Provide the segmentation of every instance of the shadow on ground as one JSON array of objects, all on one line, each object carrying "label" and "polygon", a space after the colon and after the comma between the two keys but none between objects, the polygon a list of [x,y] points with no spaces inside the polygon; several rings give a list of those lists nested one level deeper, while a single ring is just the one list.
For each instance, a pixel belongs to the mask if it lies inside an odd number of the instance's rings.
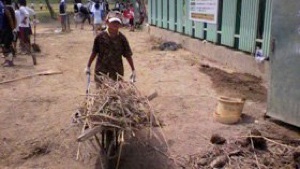
[{"label": "shadow on ground", "polygon": [[[152,139],[148,139],[145,137],[140,135],[140,134],[136,134],[138,135],[127,140],[122,149],[122,156],[121,156],[119,169],[171,169],[176,168],[175,165],[172,160],[169,159],[168,155],[167,144],[162,141],[156,137],[152,137]],[[101,157],[98,157],[98,161],[96,164],[95,169],[101,169],[101,165],[99,161]]]}]

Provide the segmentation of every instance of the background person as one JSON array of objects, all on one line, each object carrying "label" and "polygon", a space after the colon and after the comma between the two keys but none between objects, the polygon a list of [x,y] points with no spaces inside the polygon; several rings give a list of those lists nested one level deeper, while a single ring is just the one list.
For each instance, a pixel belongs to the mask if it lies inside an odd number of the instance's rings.
[{"label": "background person", "polygon": [[11,5],[11,0],[3,0],[4,8],[3,22],[1,34],[1,40],[0,44],[3,44],[2,49],[5,61],[4,62],[2,65],[6,67],[14,66],[13,61],[14,50],[12,45],[13,41],[13,31],[15,31],[16,25],[15,13],[13,8]]},{"label": "background person", "polygon": [[133,4],[130,4],[129,9],[129,17],[130,31],[134,31],[135,28],[134,23],[134,19],[135,17]]},{"label": "background person", "polygon": [[93,16],[94,20],[93,18],[94,28],[94,35],[98,35],[98,31],[101,29],[102,25],[102,11],[100,10],[100,6],[99,2],[96,2],[93,9],[92,14],[93,12]]},{"label": "background person", "polygon": [[4,11],[5,7],[3,2],[4,1],[0,0],[0,44],[2,47],[2,36],[4,25]]},{"label": "background person", "polygon": [[113,11],[114,10],[115,11],[119,11],[120,13],[120,4],[119,0],[116,1]]},{"label": "background person", "polygon": [[74,1],[74,5],[73,9],[75,14],[79,12],[79,10],[77,4],[77,3],[81,3],[81,1],[75,1],[77,0]]},{"label": "background person", "polygon": [[14,34],[14,38],[13,45],[15,53],[17,53],[17,43],[19,36],[20,32],[19,34],[19,27],[21,20],[20,12],[19,10],[19,6],[16,2],[15,5],[15,12],[16,24],[16,28],[14,32],[13,32]]},{"label": "background person", "polygon": [[61,0],[59,6],[60,19],[61,23],[62,30],[63,32],[66,31],[67,25],[67,13],[66,8],[67,10],[67,4],[66,6],[65,0]]},{"label": "background person", "polygon": [[21,47],[24,49],[21,49],[26,51],[24,52],[31,53],[31,47],[30,36],[32,33],[30,23],[30,16],[33,16],[34,18],[34,24],[36,24],[35,17],[35,12],[31,9],[26,7],[26,0],[19,0],[20,9],[19,7],[20,15],[20,23],[19,27],[20,35],[20,39]]},{"label": "background person", "polygon": [[90,72],[90,66],[96,57],[95,75],[94,73],[95,82],[101,83],[101,78],[102,74],[108,75],[111,79],[116,80],[121,76],[124,76],[124,69],[123,65],[122,56],[126,58],[131,68],[132,72],[131,77],[130,75],[132,81],[135,81],[135,70],[133,61],[132,56],[132,51],[129,44],[127,39],[119,30],[122,25],[121,18],[120,20],[120,15],[113,12],[109,13],[106,21],[108,28],[102,32],[94,39],[94,43],[92,52],[88,61],[87,66],[85,70],[88,75]]},{"label": "background person", "polygon": [[80,14],[82,15],[83,19],[81,25],[81,29],[84,29],[84,24],[87,19],[88,21],[88,23],[91,24],[91,19],[89,10],[80,2],[76,4],[77,6],[77,8]]}]

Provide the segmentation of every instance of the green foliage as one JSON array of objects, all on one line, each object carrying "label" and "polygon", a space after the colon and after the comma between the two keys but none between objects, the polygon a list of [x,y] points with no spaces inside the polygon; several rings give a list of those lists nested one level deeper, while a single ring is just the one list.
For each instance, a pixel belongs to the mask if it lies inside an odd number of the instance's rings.
[{"label": "green foliage", "polygon": [[44,11],[46,12],[41,12],[37,13],[37,18],[40,22],[41,23],[49,23],[50,21],[54,21],[53,20],[50,15],[49,11]]}]

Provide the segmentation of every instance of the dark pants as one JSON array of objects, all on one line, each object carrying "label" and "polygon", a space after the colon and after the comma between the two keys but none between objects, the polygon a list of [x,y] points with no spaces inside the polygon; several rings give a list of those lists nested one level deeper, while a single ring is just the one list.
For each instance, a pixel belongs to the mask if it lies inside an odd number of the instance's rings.
[{"label": "dark pants", "polygon": [[60,19],[61,22],[62,30],[65,31],[67,26],[67,14],[64,14],[60,15],[60,17],[61,21]]},{"label": "dark pants", "polygon": [[30,36],[32,33],[32,32],[30,27],[22,27],[18,28],[20,29],[19,33],[20,31],[20,37],[21,41],[23,41],[25,43],[29,43],[30,45]]},{"label": "dark pants", "polygon": [[1,33],[1,45],[2,43],[5,49],[10,49],[10,48],[12,45],[13,39],[14,41],[14,36],[12,30],[3,30]]},{"label": "dark pants", "polygon": [[90,14],[87,8],[85,7],[81,7],[80,10],[81,14],[82,12],[83,18],[83,24],[87,18],[90,25],[91,23],[91,21]]},{"label": "dark pants", "polygon": [[1,43],[0,43],[3,47],[2,48],[4,56],[5,56],[11,53],[14,54],[14,49],[12,45],[14,38],[14,36],[12,30],[4,30],[2,31],[1,32]]},{"label": "dark pants", "polygon": [[84,23],[86,20],[87,19],[89,24],[91,24],[91,18],[89,14],[83,14],[83,19],[82,23]]},{"label": "dark pants", "polygon": [[5,62],[6,64],[8,60],[11,65],[13,60],[13,55],[15,55],[15,51],[12,45],[14,38],[13,31],[10,29],[6,29],[8,30],[4,29],[6,30],[1,31],[1,41],[0,43],[2,47],[2,51],[5,58]]},{"label": "dark pants", "polygon": [[20,27],[19,30],[20,28],[19,34],[21,47],[27,51],[25,52],[29,52],[30,54],[31,50],[31,47],[30,36],[32,33],[31,28],[29,27]]},{"label": "dark pants", "polygon": [[129,24],[132,26],[134,26],[134,18],[130,18],[129,20]]}]

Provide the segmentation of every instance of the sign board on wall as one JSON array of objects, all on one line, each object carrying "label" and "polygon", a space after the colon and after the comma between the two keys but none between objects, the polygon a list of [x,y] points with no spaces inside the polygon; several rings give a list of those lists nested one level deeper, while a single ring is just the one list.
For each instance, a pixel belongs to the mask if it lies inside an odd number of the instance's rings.
[{"label": "sign board on wall", "polygon": [[190,0],[190,18],[191,20],[203,22],[215,24],[217,23],[218,11],[218,0]]}]

